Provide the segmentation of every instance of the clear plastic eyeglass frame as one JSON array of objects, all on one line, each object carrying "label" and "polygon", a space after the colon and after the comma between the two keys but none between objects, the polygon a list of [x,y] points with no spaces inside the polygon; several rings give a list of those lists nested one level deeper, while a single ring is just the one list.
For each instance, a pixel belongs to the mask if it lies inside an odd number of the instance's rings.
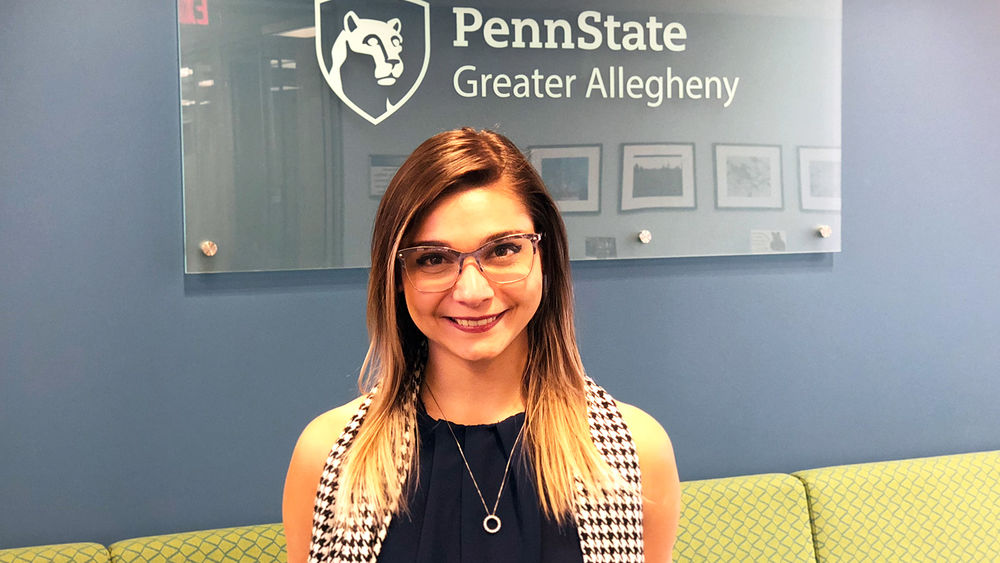
[{"label": "clear plastic eyeglass frame", "polygon": [[[492,283],[503,284],[515,283],[524,280],[532,271],[538,244],[542,237],[542,233],[520,233],[506,236],[491,240],[475,250],[463,253],[451,248],[442,246],[419,246],[402,249],[398,252],[397,256],[405,275],[411,284],[419,293],[438,293],[447,291],[453,287],[458,280],[465,263],[468,258],[474,259],[477,269]],[[495,279],[496,273],[483,266],[483,260],[486,252],[507,241],[526,238],[532,245],[531,264],[524,274],[512,279]],[[427,285],[415,279],[407,268],[406,263],[407,256],[417,252],[424,252],[434,250],[452,257],[456,266],[451,272],[452,278],[449,283],[441,285],[440,289],[426,289]],[[446,279],[445,272],[441,272],[441,279]],[[441,282],[436,279],[435,287]]]}]

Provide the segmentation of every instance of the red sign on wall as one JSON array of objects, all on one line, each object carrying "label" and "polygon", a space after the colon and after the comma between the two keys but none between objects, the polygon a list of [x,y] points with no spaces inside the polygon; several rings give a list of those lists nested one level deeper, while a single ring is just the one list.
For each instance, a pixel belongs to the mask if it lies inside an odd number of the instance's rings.
[{"label": "red sign on wall", "polygon": [[209,25],[208,7],[207,4],[208,0],[178,0],[178,6],[179,24]]}]

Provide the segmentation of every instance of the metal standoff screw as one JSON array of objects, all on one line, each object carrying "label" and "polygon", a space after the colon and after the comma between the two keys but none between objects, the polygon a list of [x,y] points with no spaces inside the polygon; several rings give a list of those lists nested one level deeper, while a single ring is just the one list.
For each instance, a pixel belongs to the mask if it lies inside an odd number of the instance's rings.
[{"label": "metal standoff screw", "polygon": [[828,225],[819,225],[816,229],[817,235],[822,238],[828,238],[833,234],[832,228]]},{"label": "metal standoff screw", "polygon": [[210,240],[205,240],[200,243],[199,247],[201,251],[205,256],[210,257],[214,256],[218,252],[218,247],[216,243]]},{"label": "metal standoff screw", "polygon": [[646,244],[650,243],[652,239],[652,234],[650,230],[644,229],[638,233],[638,239],[641,243]]}]

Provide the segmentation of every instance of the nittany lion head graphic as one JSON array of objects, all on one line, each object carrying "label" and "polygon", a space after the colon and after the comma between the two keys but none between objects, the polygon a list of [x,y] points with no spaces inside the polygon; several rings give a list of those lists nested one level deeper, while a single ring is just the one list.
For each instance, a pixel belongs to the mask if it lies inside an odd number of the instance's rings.
[{"label": "nittany lion head graphic", "polygon": [[331,72],[339,76],[340,69],[347,58],[349,51],[371,57],[374,62],[374,77],[379,85],[392,86],[403,72],[403,63],[401,59],[402,47],[401,22],[397,17],[386,22],[372,19],[361,19],[352,10],[344,16],[344,25],[331,50],[334,68]]},{"label": "nittany lion head graphic", "polygon": [[[387,13],[386,2],[380,3],[382,9],[373,15],[368,5],[360,4],[349,10],[351,0],[316,0],[317,54],[321,69],[330,87],[343,103],[373,124],[378,124],[402,105],[415,91],[426,71],[429,54],[429,24],[427,3],[420,0],[400,0],[397,4],[402,17],[393,17]],[[413,71],[404,76],[405,65],[404,32],[412,27],[414,37],[424,39],[413,43],[414,53],[409,60],[414,63],[424,59],[418,76],[407,91],[406,82],[413,80]],[[328,4],[333,8],[328,12],[321,9],[321,4]],[[334,19],[331,15],[344,14]],[[328,41],[335,35],[332,45]],[[365,13],[363,8],[369,8],[369,13]]]}]

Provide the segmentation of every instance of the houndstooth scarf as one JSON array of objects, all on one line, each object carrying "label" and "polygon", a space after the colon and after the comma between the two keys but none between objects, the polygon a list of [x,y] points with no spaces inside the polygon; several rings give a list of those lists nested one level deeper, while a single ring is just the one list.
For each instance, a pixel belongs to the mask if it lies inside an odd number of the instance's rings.
[{"label": "houndstooth scarf", "polygon": [[[586,383],[588,418],[592,439],[605,461],[618,472],[632,489],[608,495],[601,499],[591,497],[578,479],[574,514],[584,563],[641,563],[643,559],[642,506],[638,458],[634,443],[621,414],[611,396],[588,377]],[[393,515],[392,510],[378,514],[369,507],[358,507],[358,518],[346,524],[334,522],[334,502],[341,462],[363,422],[376,390],[367,396],[331,450],[317,491],[309,563],[375,563]],[[409,434],[404,437],[407,445],[397,467],[400,482],[405,482],[410,464],[413,437]],[[415,407],[418,390],[415,385],[408,391],[410,407]]]}]

